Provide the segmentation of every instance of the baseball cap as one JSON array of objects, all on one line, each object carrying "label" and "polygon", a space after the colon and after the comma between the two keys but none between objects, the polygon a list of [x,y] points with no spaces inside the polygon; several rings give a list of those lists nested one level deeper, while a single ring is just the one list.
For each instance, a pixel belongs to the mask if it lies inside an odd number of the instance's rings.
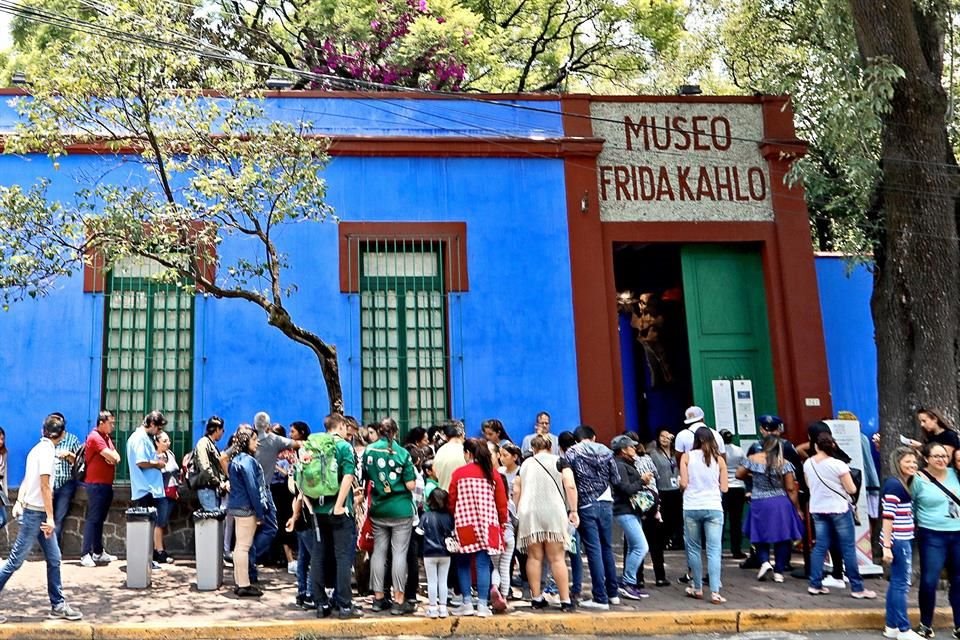
[{"label": "baseball cap", "polygon": [[760,416],[758,419],[758,424],[760,428],[766,431],[775,431],[784,429],[784,425],[783,421],[780,417],[775,415],[766,414]]},{"label": "baseball cap", "polygon": [[705,417],[703,409],[698,406],[692,406],[686,409],[684,423],[688,425],[698,422],[703,422]]},{"label": "baseball cap", "polygon": [[615,437],[611,441],[610,448],[615,452],[631,447],[636,446],[637,443],[631,438],[625,435],[620,435]]}]

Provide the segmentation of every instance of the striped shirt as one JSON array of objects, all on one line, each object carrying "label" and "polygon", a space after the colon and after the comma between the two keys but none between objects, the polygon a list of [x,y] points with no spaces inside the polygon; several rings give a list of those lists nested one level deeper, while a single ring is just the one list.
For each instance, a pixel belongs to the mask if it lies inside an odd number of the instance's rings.
[{"label": "striped shirt", "polygon": [[901,540],[908,541],[914,539],[914,521],[911,495],[898,478],[888,478],[885,483],[882,492],[882,518],[893,521],[892,534],[893,540]]}]

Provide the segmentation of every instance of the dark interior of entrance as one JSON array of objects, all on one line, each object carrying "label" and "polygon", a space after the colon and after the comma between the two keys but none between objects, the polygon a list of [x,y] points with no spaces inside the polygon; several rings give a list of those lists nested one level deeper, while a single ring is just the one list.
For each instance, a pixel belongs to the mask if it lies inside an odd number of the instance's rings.
[{"label": "dark interior of entrance", "polygon": [[621,363],[623,375],[625,422],[627,429],[637,431],[645,443],[652,440],[660,427],[667,427],[676,432],[682,424],[683,410],[693,402],[683,289],[680,245],[659,243],[655,244],[630,243],[614,245],[614,272],[618,301]]}]

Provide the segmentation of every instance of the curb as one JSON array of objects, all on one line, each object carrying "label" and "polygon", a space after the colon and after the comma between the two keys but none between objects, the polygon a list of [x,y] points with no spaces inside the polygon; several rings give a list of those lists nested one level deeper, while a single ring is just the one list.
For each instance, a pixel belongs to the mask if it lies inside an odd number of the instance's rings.
[{"label": "curb", "polygon": [[[861,629],[883,630],[884,609],[799,609],[731,611],[720,609],[715,611],[691,611],[609,614],[517,614],[487,618],[474,617],[439,619],[413,618],[371,618],[346,621],[324,620],[253,622],[241,624],[201,623],[186,626],[157,623],[101,624],[51,622],[0,624],[0,640],[163,640],[310,640],[314,638],[358,638],[413,636],[448,638],[460,636],[486,637],[563,636],[614,636],[674,635],[696,633],[738,633],[773,630],[791,632],[856,630]],[[949,612],[943,611],[934,620],[941,628],[953,626]],[[915,619],[919,612],[914,608],[909,614]]]}]

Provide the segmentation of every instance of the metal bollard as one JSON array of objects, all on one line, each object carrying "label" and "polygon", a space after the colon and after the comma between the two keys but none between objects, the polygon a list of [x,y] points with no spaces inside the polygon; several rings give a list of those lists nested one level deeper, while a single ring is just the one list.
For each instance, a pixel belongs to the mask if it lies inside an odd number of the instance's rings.
[{"label": "metal bollard", "polygon": [[223,584],[223,546],[225,513],[223,510],[211,511],[198,510],[193,513],[197,583],[198,591],[215,591]]},{"label": "metal bollard", "polygon": [[152,507],[146,508],[134,507],[126,510],[126,547],[127,557],[126,584],[128,588],[137,589],[150,588],[152,579],[153,539],[157,510]]}]

